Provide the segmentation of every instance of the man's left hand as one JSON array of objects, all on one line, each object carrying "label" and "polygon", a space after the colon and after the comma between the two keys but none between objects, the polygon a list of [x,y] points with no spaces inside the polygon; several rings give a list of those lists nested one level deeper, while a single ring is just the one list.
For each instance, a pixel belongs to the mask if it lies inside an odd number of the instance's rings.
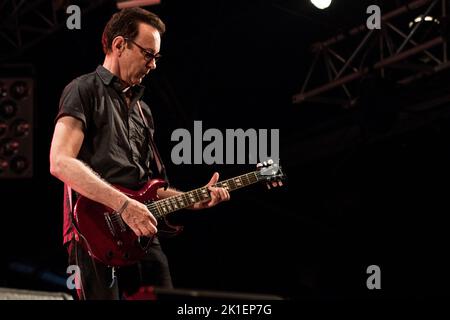
[{"label": "man's left hand", "polygon": [[211,179],[205,187],[207,187],[210,192],[211,199],[202,202],[196,203],[191,207],[194,210],[209,208],[214,206],[221,202],[230,200],[230,195],[228,191],[224,188],[213,187],[213,185],[217,183],[219,179],[219,173],[215,172],[212,177]]}]

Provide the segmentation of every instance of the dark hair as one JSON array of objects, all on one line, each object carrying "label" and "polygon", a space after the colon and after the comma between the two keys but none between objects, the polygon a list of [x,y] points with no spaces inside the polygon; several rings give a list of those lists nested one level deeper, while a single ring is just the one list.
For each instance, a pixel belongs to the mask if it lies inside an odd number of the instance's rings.
[{"label": "dark hair", "polygon": [[158,30],[161,36],[165,31],[165,25],[157,15],[144,9],[137,7],[132,8],[126,8],[114,14],[105,26],[102,37],[102,42],[103,50],[105,54],[111,51],[112,47],[112,42],[115,37],[120,36],[134,40],[138,34],[139,28],[138,30],[139,23],[145,23],[152,26]]}]

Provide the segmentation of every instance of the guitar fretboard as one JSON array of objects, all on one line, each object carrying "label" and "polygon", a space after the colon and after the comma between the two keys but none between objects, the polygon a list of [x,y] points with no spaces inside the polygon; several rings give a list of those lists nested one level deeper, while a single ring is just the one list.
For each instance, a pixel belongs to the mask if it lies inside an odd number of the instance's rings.
[{"label": "guitar fretboard", "polygon": [[[207,187],[202,187],[174,196],[170,197],[147,204],[148,208],[157,219],[160,219],[172,212],[189,207],[198,202],[206,201],[211,199],[209,191]],[[213,187],[221,187],[226,189],[230,192],[249,185],[256,183],[261,180],[261,175],[259,171],[255,171],[216,183]]]}]

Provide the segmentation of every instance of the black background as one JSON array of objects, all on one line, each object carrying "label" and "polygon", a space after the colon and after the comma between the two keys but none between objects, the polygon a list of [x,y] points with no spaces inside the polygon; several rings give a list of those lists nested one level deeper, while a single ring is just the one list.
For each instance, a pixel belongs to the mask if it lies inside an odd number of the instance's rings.
[{"label": "black background", "polygon": [[[333,106],[291,105],[291,96],[299,90],[312,59],[308,49],[311,42],[325,39],[340,27],[353,26],[365,22],[367,1],[344,1],[321,14],[308,4],[298,4],[293,1],[163,1],[161,5],[147,8],[161,15],[167,26],[161,52],[164,56],[157,68],[144,82],[147,88],[145,99],[152,107],[156,123],[156,138],[173,186],[185,190],[204,185],[217,170],[223,179],[253,170],[253,165],[173,165],[169,154],[175,143],[170,141],[172,130],[182,127],[192,130],[194,120],[203,120],[203,128],[253,128],[280,129],[280,159],[289,182],[282,188],[269,191],[259,185],[233,193],[231,201],[206,211],[178,212],[172,219],[185,225],[184,234],[163,243],[170,262],[175,288],[274,294],[292,298],[311,297],[402,298],[439,296],[444,293],[447,271],[445,236],[447,231],[449,164],[449,120],[445,117],[438,118],[430,124],[370,143],[363,133],[377,126],[377,117],[368,123],[360,120],[362,107],[349,111]],[[112,1],[83,17],[81,31],[63,28],[23,54],[10,59],[7,63],[28,63],[34,66],[36,83],[34,177],[29,179],[0,180],[1,204],[1,255],[3,259],[0,286],[61,291],[65,289],[38,278],[46,272],[64,276],[66,259],[62,243],[62,184],[49,174],[48,154],[61,90],[73,78],[93,70],[104,61],[100,41],[103,26],[115,10]],[[366,288],[367,268],[370,264],[381,267],[381,291],[371,291]],[[317,128],[335,120],[342,132],[322,139]],[[36,267],[34,275],[27,275],[11,269],[12,261]],[[362,133],[349,140],[353,131],[337,120],[347,116]],[[395,110],[395,99],[382,102]],[[342,146],[339,152],[332,151],[338,145]]]}]

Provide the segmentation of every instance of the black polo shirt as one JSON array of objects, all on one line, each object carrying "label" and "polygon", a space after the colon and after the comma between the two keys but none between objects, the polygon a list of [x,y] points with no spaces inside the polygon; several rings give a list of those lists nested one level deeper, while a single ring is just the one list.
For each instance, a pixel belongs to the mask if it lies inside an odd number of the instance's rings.
[{"label": "black polo shirt", "polygon": [[109,183],[116,184],[132,189],[136,189],[145,183],[151,175],[150,163],[153,157],[149,144],[148,130],[139,111],[137,101],[139,100],[145,117],[153,135],[154,127],[150,108],[141,100],[144,90],[143,86],[131,86],[131,104],[128,108],[125,98],[125,92],[118,78],[102,66],[98,66],[96,71],[79,77],[75,79],[65,87],[60,100],[59,111],[56,120],[64,116],[73,116],[82,122],[85,136],[78,157]]}]

